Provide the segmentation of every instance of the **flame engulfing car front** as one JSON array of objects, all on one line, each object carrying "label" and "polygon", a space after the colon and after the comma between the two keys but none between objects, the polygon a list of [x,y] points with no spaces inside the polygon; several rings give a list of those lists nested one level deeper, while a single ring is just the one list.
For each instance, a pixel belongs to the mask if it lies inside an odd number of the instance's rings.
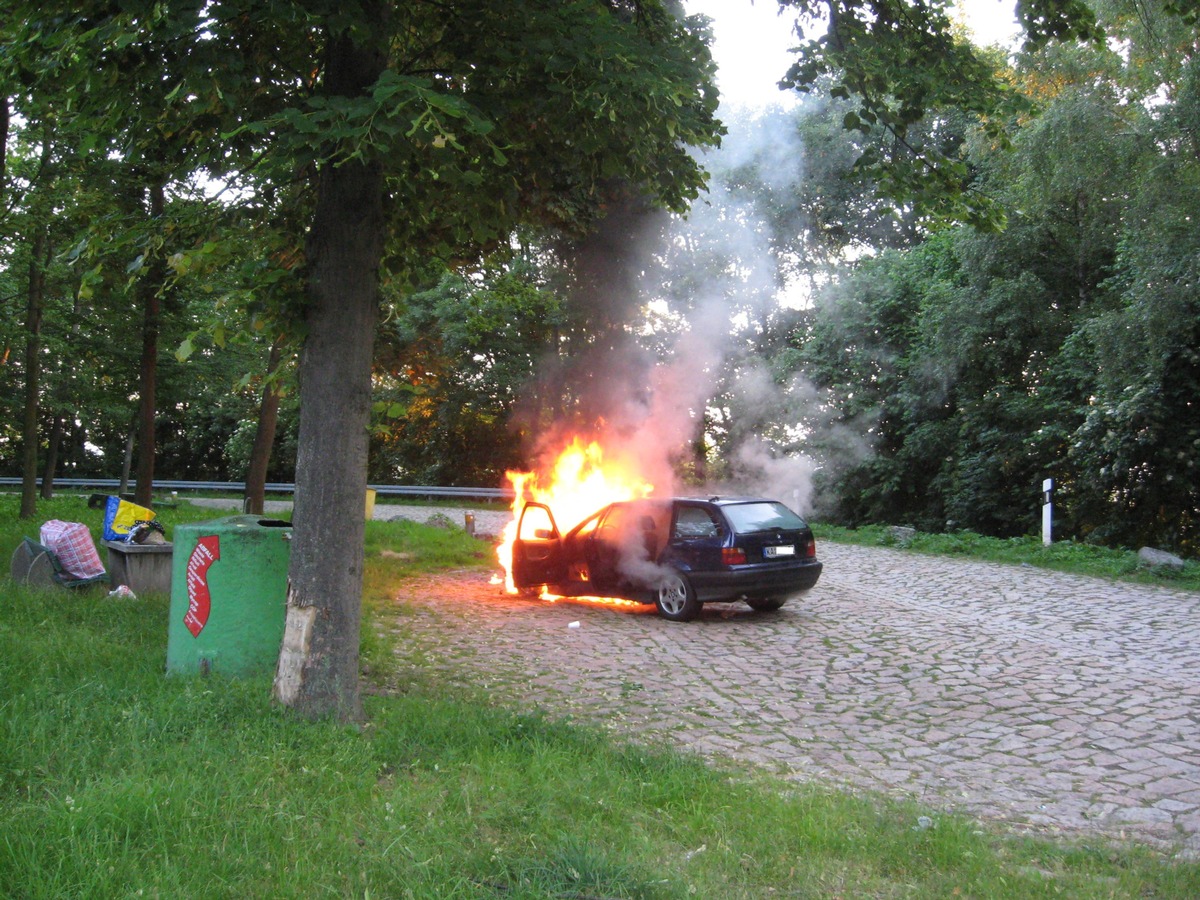
[{"label": "flame engulfing car front", "polygon": [[682,622],[696,618],[705,602],[744,601],[756,610],[773,611],[815,585],[822,571],[811,530],[803,519],[781,503],[764,498],[642,499],[610,504],[562,535],[548,506],[531,502],[522,509],[513,550],[513,581],[521,589],[543,586],[563,595],[604,595],[655,603],[661,616]]}]

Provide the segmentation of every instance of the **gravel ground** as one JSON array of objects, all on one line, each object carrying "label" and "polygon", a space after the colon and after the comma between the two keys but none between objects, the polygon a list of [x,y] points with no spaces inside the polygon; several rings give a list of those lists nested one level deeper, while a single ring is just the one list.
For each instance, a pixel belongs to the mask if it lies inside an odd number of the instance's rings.
[{"label": "gravel ground", "polygon": [[768,767],[791,778],[884,793],[1042,833],[1094,834],[1143,841],[1186,858],[1200,858],[1200,602],[1197,594],[1052,573],[1030,568],[922,556],[883,549],[822,544],[825,573],[817,587],[776,614],[755,613],[743,605],[710,605],[693,624],[670,623],[643,606],[612,606],[562,600],[553,603],[508,596],[483,573],[463,571],[406,582],[398,602],[401,664],[463,685],[484,686],[503,702],[599,725],[621,734],[666,742],[703,755]]}]

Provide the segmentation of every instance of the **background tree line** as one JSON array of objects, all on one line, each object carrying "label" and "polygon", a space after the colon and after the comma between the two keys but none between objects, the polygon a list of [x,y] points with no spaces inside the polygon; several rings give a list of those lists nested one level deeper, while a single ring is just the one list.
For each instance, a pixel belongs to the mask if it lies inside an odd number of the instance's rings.
[{"label": "background tree line", "polygon": [[780,320],[772,330],[779,369],[805,372],[840,418],[871,438],[872,454],[853,461],[825,453],[830,504],[845,521],[907,523],[931,530],[960,527],[1000,536],[1031,531],[1042,478],[1057,482],[1057,534],[1127,547],[1151,542],[1194,554],[1200,525],[1200,354],[1198,109],[1195,17],[1179,17],[1170,3],[1105,1],[1092,4],[1107,39],[1102,43],[1062,42],[1024,51],[1005,63],[1006,77],[1038,114],[1017,119],[1008,143],[997,142],[978,129],[960,129],[953,110],[933,118],[970,172],[969,190],[996,202],[1007,220],[1003,231],[951,226],[883,247],[838,272],[814,309]]},{"label": "background tree line", "polygon": [[[721,473],[736,434],[757,430],[780,455],[805,453],[819,462],[818,513],[849,523],[876,521],[1017,535],[1034,527],[1041,478],[1057,479],[1060,534],[1117,544],[1150,543],[1195,550],[1200,417],[1197,413],[1197,81],[1195,20],[1159,0],[1097,0],[1089,5],[1107,39],[1030,43],[1023,52],[981,54],[1012,96],[986,128],[962,106],[934,105],[903,127],[905,143],[932,149],[957,172],[960,196],[979,213],[966,225],[885,177],[877,162],[899,154],[895,124],[869,116],[836,78],[847,69],[814,73],[805,104],[764,118],[790,134],[804,163],[786,185],[766,176],[769,157],[708,157],[714,188],[758,210],[779,278],[809,284],[813,303],[799,310],[765,308],[749,316],[710,400],[701,474]],[[0,379],[0,469],[22,475],[32,432],[42,475],[116,475],[135,446],[147,327],[166,350],[154,362],[153,472],[161,477],[239,479],[247,475],[266,398],[278,404],[278,428],[263,479],[292,480],[297,442],[295,359],[303,329],[294,319],[289,227],[309,213],[295,183],[262,171],[251,202],[211,198],[213,180],[235,169],[254,173],[255,144],[243,134],[215,153],[187,154],[197,131],[222,129],[218,104],[203,90],[173,109],[170,78],[154,78],[163,93],[138,103],[159,110],[155,132],[132,143],[137,154],[98,153],[123,133],[118,111],[110,110],[111,134],[49,95],[20,102],[20,116],[7,117],[0,257]],[[590,414],[560,362],[585,355],[615,332],[634,333],[652,350],[689,315],[688,290],[723,262],[698,252],[615,311],[577,301],[588,241],[525,230],[499,242],[480,266],[453,270],[432,254],[385,286],[385,315],[374,352],[369,479],[381,482],[499,484],[505,469],[526,463],[532,439],[547,423]],[[736,371],[750,358],[762,363],[794,402],[752,417],[736,400]],[[136,64],[169,72],[174,61],[142,54]],[[152,209],[156,183],[168,183],[160,212]],[[38,369],[35,405],[27,394],[31,366]],[[666,302],[667,315],[646,313],[654,298]],[[217,214],[224,240],[210,240]],[[162,308],[147,312],[151,292]]]}]

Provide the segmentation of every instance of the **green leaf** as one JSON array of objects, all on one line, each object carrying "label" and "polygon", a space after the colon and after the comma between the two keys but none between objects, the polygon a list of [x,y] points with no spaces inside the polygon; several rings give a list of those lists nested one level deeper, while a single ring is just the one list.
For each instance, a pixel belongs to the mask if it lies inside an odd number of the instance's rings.
[{"label": "green leaf", "polygon": [[69,252],[66,258],[68,262],[73,262],[79,258],[85,251],[88,245],[88,238],[85,237]]}]

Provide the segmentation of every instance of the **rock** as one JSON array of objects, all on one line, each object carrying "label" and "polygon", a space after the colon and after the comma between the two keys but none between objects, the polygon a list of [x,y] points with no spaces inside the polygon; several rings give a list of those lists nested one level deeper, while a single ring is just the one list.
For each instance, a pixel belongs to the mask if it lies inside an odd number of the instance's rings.
[{"label": "rock", "polygon": [[1172,818],[1170,813],[1160,809],[1143,807],[1130,807],[1116,810],[1111,817],[1116,822],[1133,825],[1144,825],[1148,826],[1159,825],[1171,826]]},{"label": "rock", "polygon": [[1151,567],[1166,567],[1178,571],[1184,567],[1184,561],[1179,557],[1168,552],[1148,547],[1143,547],[1138,552],[1138,557],[1142,564]]},{"label": "rock", "polygon": [[916,529],[908,526],[891,526],[888,530],[889,536],[894,543],[902,547],[908,547],[913,541],[917,534]]}]

